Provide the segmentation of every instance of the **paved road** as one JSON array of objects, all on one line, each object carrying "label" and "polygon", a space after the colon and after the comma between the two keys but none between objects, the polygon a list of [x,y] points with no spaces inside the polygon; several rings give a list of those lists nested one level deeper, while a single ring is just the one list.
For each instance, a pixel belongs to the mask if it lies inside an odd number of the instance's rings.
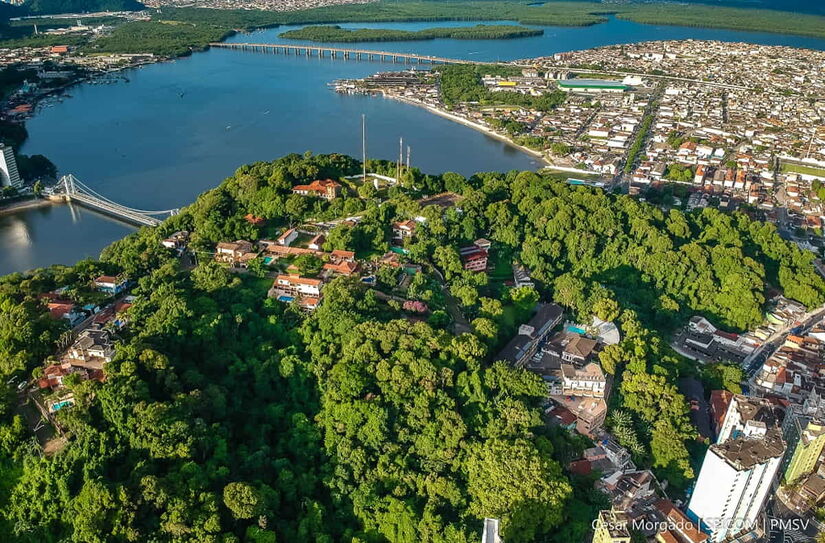
[{"label": "paved road", "polygon": [[[745,360],[745,371],[748,381],[751,386],[754,377],[767,359],[782,345],[792,329],[796,327],[795,325],[787,325],[774,335],[777,336],[766,342],[755,351],[750,358]],[[801,322],[802,329],[800,335],[807,333],[811,328],[825,317],[825,307],[820,307],[815,312],[806,314]]]},{"label": "paved road", "polygon": [[778,499],[774,497],[768,503],[766,509],[768,522],[767,527],[769,543],[812,543],[816,540],[819,530],[817,523],[806,514],[801,516],[787,507]]}]

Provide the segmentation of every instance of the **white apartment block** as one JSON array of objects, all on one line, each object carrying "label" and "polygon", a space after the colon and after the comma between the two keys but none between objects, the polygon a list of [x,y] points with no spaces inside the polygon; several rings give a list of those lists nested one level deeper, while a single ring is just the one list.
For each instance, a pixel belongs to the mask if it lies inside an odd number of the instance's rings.
[{"label": "white apartment block", "polygon": [[21,187],[22,183],[18,170],[14,153],[12,148],[0,143],[0,188],[9,186],[14,187]]},{"label": "white apartment block", "polygon": [[730,537],[749,532],[758,526],[758,519],[780,466],[785,447],[778,429],[771,429],[770,433],[737,438],[720,445],[716,444],[711,446],[704,460],[689,506],[689,516],[701,522],[702,527],[710,532],[710,542],[719,543]]},{"label": "white apartment block", "polygon": [[782,438],[781,426],[784,410],[767,400],[734,394],[720,429],[717,443],[710,447],[703,462],[688,509],[689,516],[694,520],[700,521],[702,528],[710,534],[710,541],[718,543],[738,535],[750,533],[759,526],[758,521],[767,497],[781,465],[786,446]]}]

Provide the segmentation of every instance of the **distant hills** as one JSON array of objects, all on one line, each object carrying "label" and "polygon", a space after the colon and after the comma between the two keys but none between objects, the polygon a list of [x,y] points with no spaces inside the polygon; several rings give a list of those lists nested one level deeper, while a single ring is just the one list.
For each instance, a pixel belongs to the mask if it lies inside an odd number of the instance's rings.
[{"label": "distant hills", "polygon": [[[662,3],[675,3],[700,4],[716,6],[764,9],[769,9],[814,14],[825,15],[825,3],[820,0],[663,0]],[[630,0],[634,3],[650,3],[650,0]],[[613,3],[609,1],[605,3]]]},{"label": "distant hills", "polygon": [[23,8],[27,10],[30,14],[43,14],[76,13],[107,11],[134,11],[144,9],[144,5],[135,0],[31,0],[24,4]]}]

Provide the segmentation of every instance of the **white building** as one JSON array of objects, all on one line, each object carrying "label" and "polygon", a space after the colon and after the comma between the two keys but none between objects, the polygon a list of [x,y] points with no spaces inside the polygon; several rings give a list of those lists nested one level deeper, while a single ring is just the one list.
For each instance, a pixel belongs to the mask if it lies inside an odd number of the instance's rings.
[{"label": "white building", "polygon": [[563,395],[574,396],[594,397],[603,398],[606,396],[606,378],[599,365],[592,362],[581,368],[577,368],[571,364],[561,364],[561,370]]},{"label": "white building", "polygon": [[22,183],[18,170],[14,153],[12,148],[0,143],[0,187],[12,186],[13,187],[20,187]]},{"label": "white building", "polygon": [[300,296],[319,297],[323,283],[321,280],[302,277],[295,275],[278,275],[273,286],[276,290],[281,291],[281,295],[292,296]]},{"label": "white building", "polygon": [[721,444],[729,440],[739,437],[748,432],[748,425],[757,424],[763,426],[767,429],[780,427],[784,418],[784,410],[771,401],[761,398],[752,397],[736,394],[732,398],[723,421],[718,431],[717,444]]},{"label": "white building", "polygon": [[503,543],[499,533],[499,520],[492,518],[485,518],[482,535],[481,543]]},{"label": "white building", "polygon": [[710,447],[703,462],[689,506],[688,511],[690,517],[701,522],[702,527],[710,534],[710,541],[717,543],[758,529],[760,516],[782,461],[785,447],[780,428],[782,410],[765,400],[734,395],[719,433],[719,441]]}]

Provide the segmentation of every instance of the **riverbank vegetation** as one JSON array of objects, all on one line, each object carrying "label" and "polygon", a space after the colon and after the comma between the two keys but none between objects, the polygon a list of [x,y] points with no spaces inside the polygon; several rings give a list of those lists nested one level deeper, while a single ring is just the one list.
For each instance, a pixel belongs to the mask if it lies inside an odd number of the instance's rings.
[{"label": "riverbank vegetation", "polygon": [[[399,542],[477,540],[485,515],[502,519],[503,537],[512,542],[586,540],[592,511],[606,507],[603,496],[561,469],[590,443],[543,424],[540,407],[546,390],[539,376],[497,361],[496,354],[541,299],[562,304],[574,322],[583,322],[594,314],[620,325],[623,341],[599,354],[603,369],[614,376],[610,426],[640,466],[652,468],[679,490],[694,476],[686,445],[694,439],[687,402],[674,385],[691,367],[667,346],[666,338],[691,315],[701,314],[732,330],[760,324],[766,291],[775,288],[811,307],[825,302],[825,283],[812,268],[813,255],[780,238],[774,226],[709,208],[685,214],[530,172],[424,175],[414,169],[381,197],[349,191],[329,202],[292,195],[292,187],[319,178],[340,178],[362,170],[349,156],[304,154],[248,165],[155,229],[145,228],[105,249],[101,259],[0,278],[0,501],[10,543],[58,540],[105,541]],[[218,241],[272,236],[293,224],[357,214],[357,225],[339,225],[329,233],[329,249],[354,250],[361,258],[387,251],[394,220],[423,216],[406,248],[410,260],[422,267],[409,286],[411,300],[434,303],[442,291],[434,267],[442,274],[474,332],[455,335],[446,331],[443,310],[429,322],[407,314],[356,279],[337,278],[324,287],[322,305],[310,315],[265,296],[271,280],[231,273],[208,258],[189,270],[159,241],[179,229],[191,232],[191,249],[207,255]],[[43,456],[18,408],[8,380],[35,371],[54,350],[64,329],[49,318],[40,294],[66,286],[65,295],[84,303],[93,298],[92,277],[128,272],[136,298],[103,382],[66,380],[78,404],[55,415],[71,436],[61,453]],[[538,287],[511,290],[482,274],[464,271],[456,249],[480,237],[490,238],[502,269],[518,258],[530,271]],[[461,211],[418,204],[419,198],[449,191],[461,197]],[[371,160],[370,171],[389,173],[395,164]],[[244,219],[250,213],[267,221],[261,228]]]},{"label": "riverbank vegetation", "polygon": [[195,50],[201,50],[207,48],[209,43],[223,40],[234,32],[231,29],[202,25],[156,21],[139,21],[126,23],[117,27],[111,34],[93,42],[86,47],[87,51],[93,53],[149,53],[159,56],[169,57],[186,55]]},{"label": "riverbank vegetation", "polygon": [[349,29],[338,26],[325,26],[309,26],[299,29],[287,31],[280,34],[281,38],[312,41],[317,42],[339,42],[343,43],[362,42],[406,41],[427,40],[442,38],[475,40],[480,39],[509,39],[534,36],[543,34],[543,30],[514,25],[478,25],[467,27],[441,27],[412,31],[389,29]]},{"label": "riverbank vegetation", "polygon": [[213,10],[194,8],[164,9],[164,18],[223,25],[233,28],[240,28],[227,22],[240,17],[249,24],[270,26],[280,24],[331,24],[343,22],[384,22],[465,20],[488,21],[515,21],[525,25],[584,26],[606,22],[611,15],[638,23],[677,25],[790,34],[825,38],[825,17],[785,11],[700,5],[628,3],[620,4],[606,4],[594,2],[561,2],[553,1],[537,6],[511,0],[469,2],[459,0],[423,2],[419,1],[385,2],[327,7],[291,12],[274,13]]},{"label": "riverbank vegetation", "polygon": [[[193,8],[164,8],[154,13],[152,23],[175,22],[187,24],[173,27],[147,26],[147,22],[129,22],[121,24],[112,36],[101,39],[103,45],[93,45],[94,49],[104,52],[147,53],[178,55],[205,48],[210,41],[222,39],[236,30],[249,30],[289,24],[331,24],[345,22],[393,22],[471,20],[480,21],[515,21],[523,25],[584,26],[606,22],[611,15],[636,22],[791,34],[825,38],[825,17],[779,11],[697,5],[645,4],[605,4],[590,2],[550,2],[537,6],[513,0],[471,2],[417,1],[389,2],[336,6],[287,12]],[[335,38],[318,41],[385,41],[389,39],[426,39],[426,33],[433,33],[434,37],[443,37],[443,29],[430,29],[422,34],[391,29],[380,39],[382,31],[359,29],[350,33],[344,30],[337,31]],[[27,37],[20,34],[31,30],[7,26],[0,28],[0,45],[6,47],[39,46],[56,44],[60,37]],[[491,35],[490,29],[471,31],[454,29],[450,38],[481,39],[524,36],[539,31],[513,28],[504,35]],[[73,46],[89,42],[89,37],[66,37],[62,40]],[[315,30],[316,37],[324,38],[320,31]]]}]

